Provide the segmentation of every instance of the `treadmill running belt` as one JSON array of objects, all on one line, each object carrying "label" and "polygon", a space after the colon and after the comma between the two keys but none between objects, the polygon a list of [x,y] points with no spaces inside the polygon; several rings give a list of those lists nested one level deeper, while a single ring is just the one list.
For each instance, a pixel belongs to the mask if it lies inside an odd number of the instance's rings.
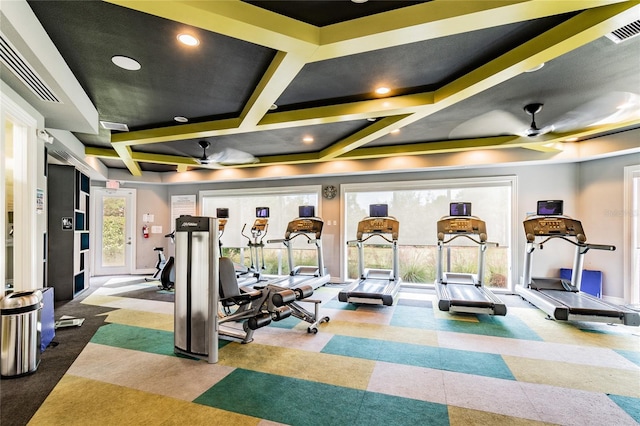
[{"label": "treadmill running belt", "polygon": [[615,317],[622,317],[623,313],[608,304],[599,301],[582,293],[577,293],[559,290],[544,290],[540,292],[566,306],[569,310],[569,314]]}]

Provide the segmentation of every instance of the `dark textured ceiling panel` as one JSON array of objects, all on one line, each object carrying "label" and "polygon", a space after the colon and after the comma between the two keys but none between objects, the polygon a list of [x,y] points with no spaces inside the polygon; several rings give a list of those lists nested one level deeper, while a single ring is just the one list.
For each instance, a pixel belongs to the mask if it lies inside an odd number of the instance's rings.
[{"label": "dark textured ceiling panel", "polygon": [[276,103],[283,109],[290,109],[302,106],[313,106],[377,98],[373,90],[380,86],[386,86],[392,89],[391,95],[399,95],[436,89],[475,68],[491,60],[568,19],[572,15],[564,15],[523,22],[389,48],[307,64],[282,94]]},{"label": "dark textured ceiling panel", "polygon": [[393,1],[381,1],[375,0],[362,3],[358,3],[347,0],[317,1],[310,0],[300,1],[254,1],[242,0],[248,3],[297,20],[320,27],[363,17],[409,6],[426,2],[424,1],[395,0]]},{"label": "dark textured ceiling panel", "polygon": [[[85,90],[96,106],[102,120],[124,123],[133,129],[172,124],[174,116],[184,116],[196,121],[214,117],[234,116],[239,113],[275,54],[273,50],[221,35],[103,2],[89,1],[31,1],[30,5]],[[116,67],[110,60],[115,55],[121,55],[136,59],[143,67],[138,71],[132,72]],[[175,38],[184,31],[200,38],[200,45],[195,48],[184,47]]]}]

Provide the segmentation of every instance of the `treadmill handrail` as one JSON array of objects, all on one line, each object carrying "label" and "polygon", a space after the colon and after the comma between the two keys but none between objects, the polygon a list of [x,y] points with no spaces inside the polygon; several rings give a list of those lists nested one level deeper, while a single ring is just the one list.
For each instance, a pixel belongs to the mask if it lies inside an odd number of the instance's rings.
[{"label": "treadmill handrail", "polygon": [[586,249],[585,252],[591,249],[597,250],[614,251],[616,250],[616,246],[612,245],[599,244],[583,243],[575,241],[567,237],[559,235],[553,235],[548,237],[539,243],[529,242],[529,244],[537,246],[541,249],[543,249],[543,245],[547,242],[553,239],[561,239],[570,243],[578,247]]}]

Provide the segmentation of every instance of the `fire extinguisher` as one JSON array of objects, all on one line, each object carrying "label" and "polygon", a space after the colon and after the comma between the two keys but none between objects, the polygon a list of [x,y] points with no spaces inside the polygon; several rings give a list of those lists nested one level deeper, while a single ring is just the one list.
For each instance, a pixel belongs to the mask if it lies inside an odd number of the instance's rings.
[{"label": "fire extinguisher", "polygon": [[144,224],[142,228],[143,237],[145,238],[149,238],[149,229],[148,225]]}]

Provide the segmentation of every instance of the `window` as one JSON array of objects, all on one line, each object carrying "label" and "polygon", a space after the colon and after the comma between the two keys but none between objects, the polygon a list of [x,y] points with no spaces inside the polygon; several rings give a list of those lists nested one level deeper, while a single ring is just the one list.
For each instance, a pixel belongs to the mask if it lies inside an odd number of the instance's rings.
[{"label": "window", "polygon": [[[356,235],[357,223],[369,214],[369,204],[388,204],[389,215],[394,217],[401,223],[398,241],[400,274],[404,283],[433,284],[436,272],[437,250],[437,220],[449,214],[449,202],[471,202],[472,214],[485,221],[487,226],[488,241],[499,243],[497,247],[487,249],[484,282],[488,287],[510,289],[511,253],[513,229],[513,222],[515,177],[493,178],[459,179],[431,181],[399,182],[390,182],[376,185],[362,184],[343,185],[345,240],[353,240]],[[445,271],[477,273],[478,246],[465,239],[458,239],[445,249]],[[392,264],[390,245],[380,244],[382,240],[370,239],[371,246],[365,246],[365,268],[391,268]],[[357,249],[350,246],[347,250],[346,275],[349,280],[357,277]]]},{"label": "window", "polygon": [[[266,207],[269,209],[268,226],[265,236],[261,236],[264,244],[264,273],[281,275],[289,273],[285,248],[282,243],[268,243],[268,240],[284,239],[287,223],[298,216],[298,207],[302,205],[310,205],[315,206],[316,215],[320,215],[321,210],[319,205],[321,185],[313,186],[272,188],[241,190],[209,190],[200,192],[201,215],[215,217],[218,208],[228,208],[228,219],[220,239],[222,246],[222,255],[230,257],[236,262],[250,267],[250,254],[246,252],[249,240],[252,236],[250,230],[256,218],[256,208]],[[293,245],[294,249],[294,260],[296,264],[315,264],[315,246],[308,244],[302,239],[295,239]]]}]

